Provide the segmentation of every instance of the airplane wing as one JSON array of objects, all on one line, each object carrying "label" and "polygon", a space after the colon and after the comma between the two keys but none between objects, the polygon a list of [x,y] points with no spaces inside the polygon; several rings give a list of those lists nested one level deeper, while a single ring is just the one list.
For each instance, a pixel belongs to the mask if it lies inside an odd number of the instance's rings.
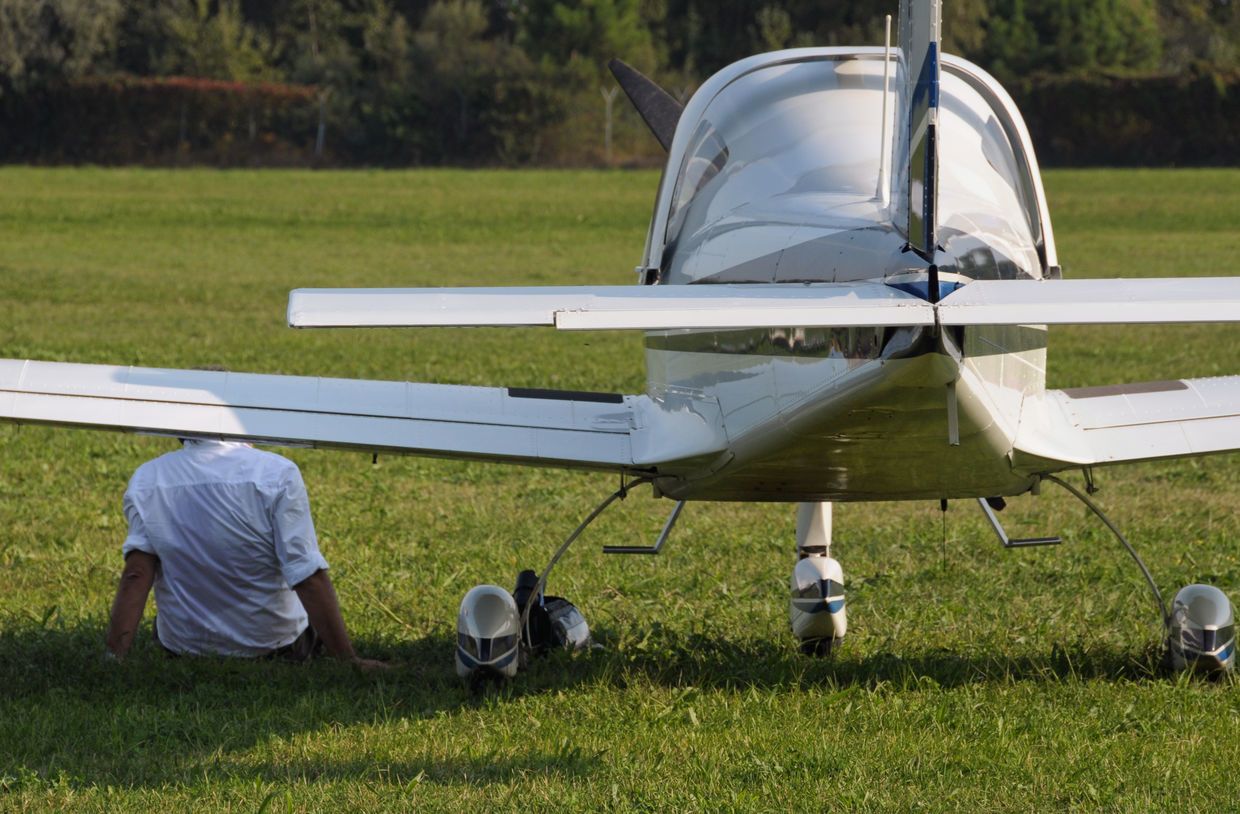
[{"label": "airplane wing", "polygon": [[289,294],[288,321],[291,327],[553,326],[562,330],[634,329],[639,330],[704,329],[733,329],[759,327],[811,327],[930,326],[936,324],[933,306],[918,297],[879,282],[811,284],[713,284],[709,285],[384,289],[298,289]]},{"label": "airplane wing", "polygon": [[1212,277],[1208,278],[1170,278],[973,281],[959,288],[939,302],[938,312],[942,325],[963,326],[1039,324],[1115,324],[1229,322],[1240,322],[1240,277]]},{"label": "airplane wing", "polygon": [[1225,322],[1240,321],[1240,277],[1052,280],[979,280],[958,288],[935,306],[912,294],[878,282],[811,284],[735,284],[668,286],[376,289],[297,289],[290,294],[287,319],[291,327],[553,326],[561,330],[629,329],[634,330],[725,329],[792,326],[807,327],[932,326],[937,322],[947,326]]},{"label": "airplane wing", "polygon": [[[274,444],[346,448],[593,469],[659,473],[698,472],[727,456],[728,439],[717,401],[673,391],[638,396],[87,365],[0,359],[0,421],[53,424],[177,436],[236,438]],[[457,325],[551,325],[564,330],[605,329],[657,330],[797,326],[901,326],[1136,322],[1240,321],[1240,279],[974,281],[936,305],[881,283],[546,288],[298,290],[289,297],[289,323],[296,327]],[[1233,378],[1214,386],[1188,380],[1173,388],[1123,389],[1102,395],[1055,390],[1027,403],[1013,459],[1039,470],[1238,449],[1240,387]]]},{"label": "airplane wing", "polygon": [[[173,436],[243,439],[267,444],[343,448],[577,468],[669,474],[708,471],[716,458],[727,455],[728,440],[718,403],[711,397],[672,390],[635,395],[463,386],[0,360],[0,421],[95,428]],[[295,327],[442,325],[552,325],[565,329],[791,326],[934,325],[933,307],[916,297],[878,283],[793,286],[609,287],[294,291],[289,300],[289,322]]]},{"label": "airplane wing", "polygon": [[1025,400],[1012,456],[1014,469],[1026,475],[1078,467],[1200,455],[1240,450],[1240,376],[1221,377],[1045,391],[1041,396]]},{"label": "airplane wing", "polygon": [[[1024,401],[1012,457],[1015,470],[1028,474],[1078,467],[1200,455],[1240,449],[1240,376],[1052,390]],[[948,326],[1240,322],[1240,277],[1219,278],[1177,278],[974,281],[953,292],[938,305],[940,323]]]},{"label": "airplane wing", "polygon": [[9,360],[0,360],[0,420],[184,437],[238,439],[278,445],[343,448],[614,471],[675,472],[678,466],[694,468],[720,454],[727,446],[717,402],[673,393],[641,396],[180,370]]}]

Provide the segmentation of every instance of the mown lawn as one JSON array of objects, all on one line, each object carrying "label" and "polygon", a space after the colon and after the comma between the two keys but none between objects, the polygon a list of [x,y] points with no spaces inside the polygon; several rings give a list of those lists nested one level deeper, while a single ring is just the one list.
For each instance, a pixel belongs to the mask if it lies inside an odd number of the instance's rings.
[{"label": "mown lawn", "polygon": [[[1083,509],[1055,491],[1013,501],[1004,518],[1014,534],[1064,534],[1061,548],[1003,552],[970,507],[954,504],[943,525],[936,503],[838,506],[835,552],[848,574],[851,638],[830,662],[798,657],[786,628],[786,583],[794,550],[791,506],[691,505],[661,558],[606,558],[603,542],[650,543],[670,505],[636,494],[593,527],[560,564],[550,587],[579,603],[604,650],[543,660],[506,690],[475,699],[454,678],[452,653],[456,604],[476,582],[510,585],[520,567],[537,567],[615,482],[603,475],[293,449],[311,491],[319,534],[359,649],[397,664],[384,676],[359,675],[341,666],[165,660],[146,642],[122,666],[102,661],[102,638],[125,530],[119,498],[138,463],[172,447],[166,439],[2,425],[0,429],[0,810],[755,810],[1228,810],[1234,806],[1234,767],[1240,760],[1240,698],[1235,684],[1158,676],[1157,628],[1143,581],[1123,552]],[[500,385],[641,391],[641,337],[526,330],[292,331],[283,325],[287,290],[307,286],[631,283],[658,175],[578,172],[239,172],[0,169],[0,357],[177,367],[220,363],[234,370]],[[1046,174],[1062,262],[1068,276],[1240,274],[1240,171],[1060,171]],[[1100,500],[1144,554],[1165,593],[1204,580],[1240,594],[1240,455],[1102,471]],[[1052,387],[1240,373],[1240,330],[1229,326],[1052,329]]]}]

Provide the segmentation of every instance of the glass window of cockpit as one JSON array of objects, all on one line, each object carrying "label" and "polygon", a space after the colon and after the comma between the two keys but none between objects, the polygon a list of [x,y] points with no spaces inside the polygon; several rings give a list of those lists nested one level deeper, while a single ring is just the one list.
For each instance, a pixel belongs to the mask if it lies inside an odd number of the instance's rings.
[{"label": "glass window of cockpit", "polygon": [[1013,148],[1011,138],[997,117],[992,113],[988,118],[982,134],[982,153],[991,167],[1008,186],[1015,192],[1026,215],[1027,224],[1033,237],[1040,242],[1040,222],[1038,218],[1037,198],[1033,187],[1030,170],[1026,162],[1017,159],[1018,152]]},{"label": "glass window of cockpit", "polygon": [[673,213],[684,212],[691,201],[724,167],[728,161],[729,151],[720,134],[709,120],[703,119],[699,124],[692,137],[685,164],[677,180],[673,195]]},{"label": "glass window of cockpit", "polygon": [[[748,239],[728,262],[744,262],[746,250],[758,256],[782,249],[817,225],[825,229],[866,228],[879,195],[879,167],[885,159],[889,178],[898,186],[902,167],[892,166],[892,145],[902,121],[893,69],[885,140],[881,139],[883,99],[883,60],[879,57],[813,60],[761,68],[739,78],[722,89],[703,110],[678,169],[671,199],[664,245],[680,259],[671,269],[688,283],[717,271],[725,263],[712,261],[713,253],[734,251],[728,235],[753,222],[786,226],[782,244],[765,246]],[[941,79],[939,233],[959,237],[950,248],[963,273],[984,276],[1040,276],[1040,219],[1034,182],[1016,128],[1000,102],[966,75],[945,66]],[[903,233],[906,213],[896,193],[886,220]],[[775,242],[777,228],[764,237]],[[758,277],[773,273],[763,265]]]},{"label": "glass window of cockpit", "polygon": [[1040,217],[1031,172],[1015,130],[1005,112],[962,76],[944,69],[941,81],[939,160],[940,172],[939,224],[941,232],[945,229],[986,236],[986,242],[995,250],[1007,249],[1008,259],[1029,275],[1040,276],[1040,261],[1032,251],[1041,241]]},{"label": "glass window of cockpit", "polygon": [[707,106],[695,128],[674,184],[667,236],[670,243],[743,207],[791,193],[842,195],[853,200],[871,198],[876,194],[880,151],[877,136],[882,109],[882,61],[872,60],[825,60],[770,66],[741,77],[724,88]]}]

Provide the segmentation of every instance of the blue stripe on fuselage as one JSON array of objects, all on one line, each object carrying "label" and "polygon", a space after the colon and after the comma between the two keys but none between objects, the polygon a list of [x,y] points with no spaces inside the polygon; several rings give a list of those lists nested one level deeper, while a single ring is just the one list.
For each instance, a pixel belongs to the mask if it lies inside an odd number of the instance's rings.
[{"label": "blue stripe on fuselage", "polygon": [[[930,279],[918,281],[901,283],[887,283],[891,287],[909,293],[929,302],[933,302],[930,293]],[[939,299],[944,298],[963,285],[963,283],[943,280],[938,281],[939,289]]]}]

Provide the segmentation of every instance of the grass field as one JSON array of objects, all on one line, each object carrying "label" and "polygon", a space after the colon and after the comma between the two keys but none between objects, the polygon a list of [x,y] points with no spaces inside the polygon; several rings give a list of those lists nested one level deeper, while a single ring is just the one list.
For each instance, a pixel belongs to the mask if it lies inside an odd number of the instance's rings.
[{"label": "grass field", "polygon": [[[612,477],[466,463],[293,450],[311,491],[320,538],[360,651],[398,665],[384,676],[361,675],[333,662],[298,668],[275,664],[163,659],[146,640],[123,665],[102,661],[102,637],[125,532],[119,499],[134,467],[174,445],[163,439],[0,425],[0,811],[83,810],[932,810],[1233,810],[1240,749],[1240,694],[1235,683],[1159,677],[1153,608],[1138,572],[1099,524],[1057,492],[1014,500],[1004,518],[1013,534],[1064,534],[1061,548],[1003,552],[969,507],[953,505],[944,527],[936,504],[871,504],[838,506],[835,550],[848,576],[851,636],[833,661],[798,657],[786,621],[794,526],[791,506],[691,505],[661,558],[604,558],[601,543],[650,543],[670,505],[636,494],[593,527],[559,565],[550,587],[579,603],[605,650],[541,661],[505,691],[476,699],[457,682],[452,665],[455,613],[462,594],[479,581],[510,585],[520,567],[540,567],[565,534],[615,485]],[[658,177],[650,173],[117,171],[0,169],[0,356],[175,367],[222,363],[232,370],[639,392],[644,382],[638,335],[480,330],[294,332],[283,326],[287,290],[302,286],[631,283]],[[1067,276],[1240,274],[1240,171],[1062,172],[1045,178]],[[1099,498],[1144,554],[1165,594],[1198,579],[1240,593],[1240,456],[1104,470]],[[1240,373],[1240,330],[1232,326],[1052,329],[1050,385],[1067,386]]]}]

